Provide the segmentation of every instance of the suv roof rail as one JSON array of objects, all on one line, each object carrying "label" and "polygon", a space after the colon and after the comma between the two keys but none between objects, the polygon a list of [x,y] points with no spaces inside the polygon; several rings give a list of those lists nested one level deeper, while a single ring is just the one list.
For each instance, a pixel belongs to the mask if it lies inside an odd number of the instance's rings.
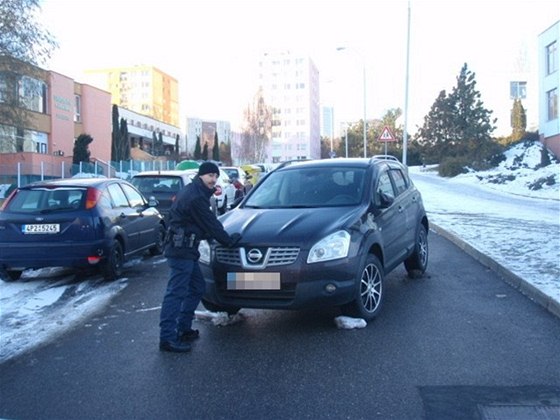
[{"label": "suv roof rail", "polygon": [[274,167],[273,171],[290,165],[294,163],[308,161],[314,160],[312,159],[293,159],[295,160],[290,160],[282,162],[275,168]]}]

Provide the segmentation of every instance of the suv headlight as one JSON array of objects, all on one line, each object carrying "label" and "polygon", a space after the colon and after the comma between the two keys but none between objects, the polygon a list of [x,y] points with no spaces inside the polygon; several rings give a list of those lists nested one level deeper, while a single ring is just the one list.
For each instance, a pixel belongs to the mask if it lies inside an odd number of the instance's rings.
[{"label": "suv headlight", "polygon": [[322,262],[347,257],[350,245],[350,234],[345,231],[338,231],[324,238],[315,244],[311,249],[306,263],[311,263]]},{"label": "suv headlight", "polygon": [[207,240],[201,240],[198,249],[200,256],[199,261],[206,264],[210,264],[211,260],[211,251],[210,246]]}]

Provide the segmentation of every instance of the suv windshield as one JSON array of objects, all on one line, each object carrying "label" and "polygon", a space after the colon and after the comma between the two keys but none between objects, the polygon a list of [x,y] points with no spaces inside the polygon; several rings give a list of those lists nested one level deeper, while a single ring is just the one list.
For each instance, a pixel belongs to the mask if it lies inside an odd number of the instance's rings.
[{"label": "suv windshield", "polygon": [[14,212],[46,212],[76,209],[80,208],[87,190],[86,188],[59,188],[55,189],[49,188],[36,188],[32,189],[21,189],[8,204],[6,210]]},{"label": "suv windshield", "polygon": [[333,167],[307,168],[290,168],[286,170],[271,173],[246,201],[243,207],[268,208],[303,208],[343,206],[358,205],[361,201],[364,190],[365,168],[341,167]]}]

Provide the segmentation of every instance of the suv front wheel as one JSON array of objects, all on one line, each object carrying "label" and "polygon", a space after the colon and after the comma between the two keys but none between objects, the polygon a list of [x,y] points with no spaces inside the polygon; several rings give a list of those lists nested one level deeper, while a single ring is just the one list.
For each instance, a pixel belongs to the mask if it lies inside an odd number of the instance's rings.
[{"label": "suv front wheel", "polygon": [[352,317],[361,318],[367,321],[373,320],[379,312],[384,298],[384,275],[383,268],[378,258],[373,255],[368,255],[365,263],[361,271],[357,293],[355,300],[343,306],[342,311],[344,314]]}]

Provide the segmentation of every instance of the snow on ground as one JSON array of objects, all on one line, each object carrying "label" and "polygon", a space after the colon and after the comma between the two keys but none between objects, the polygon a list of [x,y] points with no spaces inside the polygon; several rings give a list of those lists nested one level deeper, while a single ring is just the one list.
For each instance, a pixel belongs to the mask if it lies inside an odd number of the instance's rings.
[{"label": "snow on ground", "polygon": [[[74,275],[65,275],[65,270],[60,268],[51,268],[38,270],[27,270],[23,281],[12,282],[8,283],[0,281],[0,363],[52,339],[67,330],[77,326],[110,302],[111,298],[123,289],[126,285],[127,279],[123,278],[111,283],[105,282],[99,277],[77,280]],[[46,281],[34,281],[36,277],[47,277]]]},{"label": "snow on ground", "polygon": [[421,192],[430,222],[455,235],[477,250],[495,261],[560,304],[560,163],[554,163],[540,169],[540,144],[518,144],[507,152],[505,161],[493,170],[469,173],[452,178],[440,178],[434,168],[411,167],[409,172],[415,184]]},{"label": "snow on ground", "polygon": [[[473,172],[449,179],[439,177],[433,168],[411,167],[410,174],[415,184],[421,192],[430,222],[461,239],[477,250],[491,258],[560,304],[560,164],[556,163],[536,170],[540,162],[540,148],[539,143],[515,146],[507,154],[507,159],[496,168],[486,172]],[[26,270],[21,281],[10,283],[0,282],[0,363],[51,340],[69,329],[77,326],[105,305],[127,285],[128,279],[124,278],[110,284],[95,276],[79,280],[55,269]],[[224,326],[244,321],[244,312],[230,318],[227,314],[197,311],[197,319],[210,321],[217,326]],[[363,328],[366,321],[337,316],[333,323],[340,329]],[[154,260],[155,264],[164,263],[165,259]]]}]

